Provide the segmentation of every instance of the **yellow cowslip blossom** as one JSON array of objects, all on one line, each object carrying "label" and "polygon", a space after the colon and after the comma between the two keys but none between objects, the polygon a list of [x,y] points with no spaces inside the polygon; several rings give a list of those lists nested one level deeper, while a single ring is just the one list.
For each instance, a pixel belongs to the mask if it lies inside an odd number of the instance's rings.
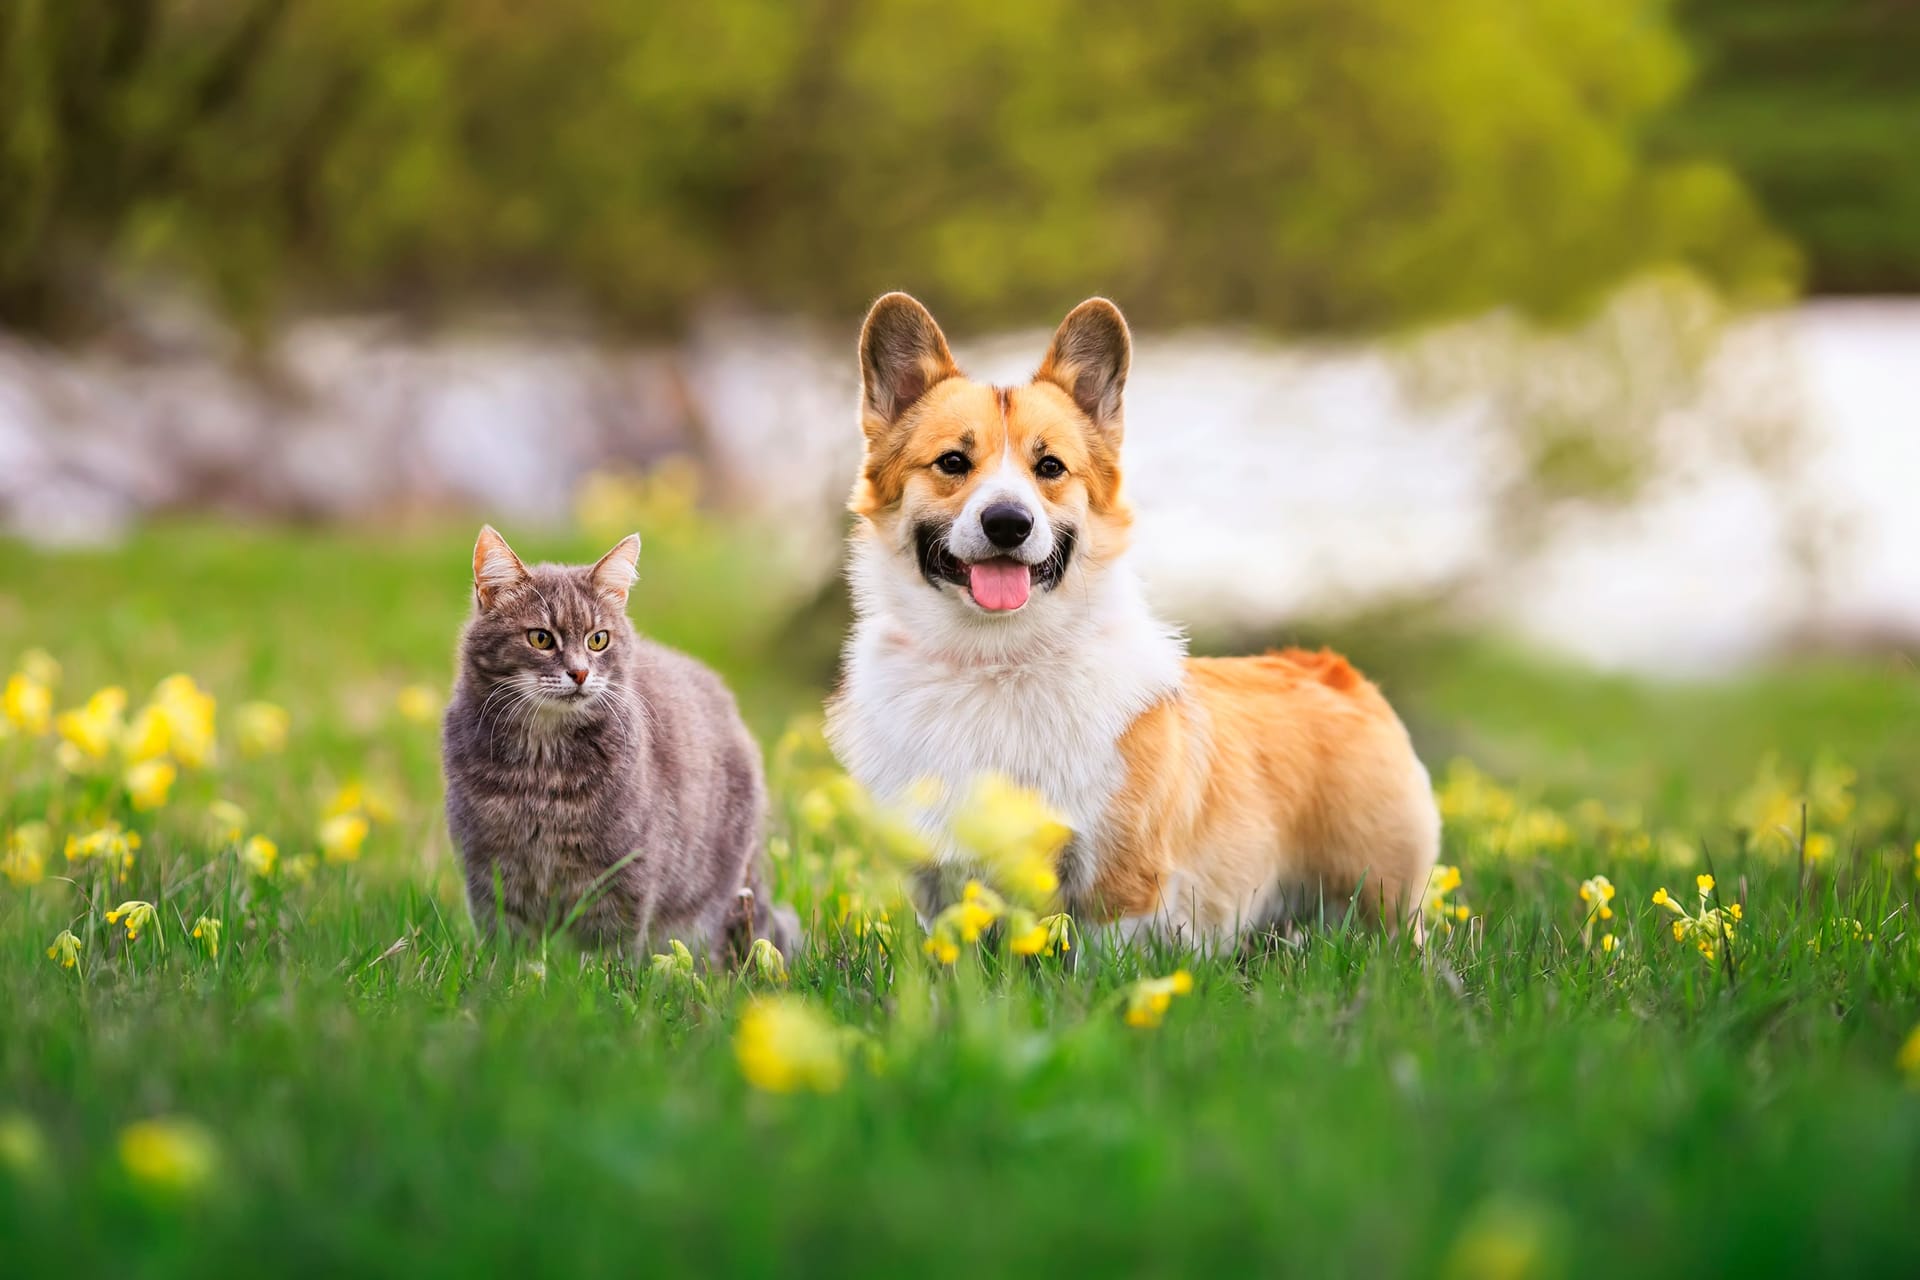
[{"label": "yellow cowslip blossom", "polygon": [[31,680],[50,689],[59,687],[62,676],[62,666],[44,649],[34,648],[22,653],[17,669]]},{"label": "yellow cowslip blossom", "polygon": [[1450,764],[1440,787],[1436,789],[1436,799],[1442,815],[1450,824],[1481,826],[1504,824],[1512,819],[1518,808],[1515,798],[1465,759],[1454,759]]},{"label": "yellow cowslip blossom", "polygon": [[21,824],[8,833],[0,863],[0,871],[14,886],[23,887],[39,884],[44,878],[46,860],[52,848],[51,830],[45,822],[36,820]]},{"label": "yellow cowslip blossom", "polygon": [[802,795],[798,805],[798,814],[801,821],[810,831],[823,832],[830,828],[835,821],[836,813],[831,799],[823,788],[816,787],[810,789]]},{"label": "yellow cowslip blossom", "polygon": [[118,1146],[122,1167],[133,1180],[147,1189],[173,1194],[197,1192],[211,1182],[217,1168],[217,1147],[208,1131],[190,1121],[172,1118],[157,1118],[128,1125],[120,1134]]},{"label": "yellow cowslip blossom", "polygon": [[314,856],[310,854],[300,854],[288,858],[285,863],[284,872],[287,878],[299,883],[305,883],[311,879],[316,865]]},{"label": "yellow cowslip blossom", "polygon": [[217,957],[222,927],[222,920],[201,915],[195,922],[191,931],[191,936],[202,944],[209,957]]},{"label": "yellow cowslip blossom", "polygon": [[784,957],[769,939],[762,937],[754,940],[749,950],[743,968],[747,974],[774,982],[784,984],[790,981]]},{"label": "yellow cowslip blossom", "polygon": [[137,763],[166,757],[171,749],[172,738],[170,721],[164,709],[155,704],[148,704],[139,710],[120,737],[120,749],[128,761]]},{"label": "yellow cowslip blossom", "polygon": [[976,857],[997,883],[1018,899],[1032,906],[1047,901],[1059,887],[1053,860],[1071,838],[1072,831],[1040,794],[994,774],[977,779],[950,823],[954,841]]},{"label": "yellow cowslip blossom", "polygon": [[1603,875],[1596,875],[1582,882],[1578,893],[1582,902],[1588,904],[1592,916],[1602,920],[1611,919],[1614,914],[1610,904],[1616,895],[1616,887]]},{"label": "yellow cowslip blossom", "polygon": [[208,814],[217,839],[224,844],[238,843],[242,838],[249,823],[248,813],[237,805],[225,800],[216,800],[209,805]]},{"label": "yellow cowslip blossom", "polygon": [[396,710],[404,720],[417,724],[430,724],[437,718],[439,707],[439,697],[431,687],[421,684],[410,684],[399,690],[395,699]]},{"label": "yellow cowslip blossom", "polygon": [[48,958],[57,962],[64,968],[73,968],[77,966],[80,952],[84,945],[81,939],[69,929],[63,929],[55,938],[46,951]]},{"label": "yellow cowslip blossom", "polygon": [[1718,959],[1720,945],[1724,942],[1730,945],[1734,941],[1736,927],[1743,919],[1743,908],[1737,903],[1716,907],[1709,907],[1715,884],[1712,875],[1702,874],[1695,878],[1700,901],[1695,911],[1690,913],[1662,886],[1652,896],[1652,904],[1666,908],[1677,918],[1672,923],[1672,934],[1676,941],[1690,943],[1709,964]]},{"label": "yellow cowslip blossom", "polygon": [[1147,979],[1136,982],[1127,990],[1124,1020],[1130,1026],[1141,1028],[1153,1028],[1161,1025],[1174,997],[1187,995],[1193,988],[1193,981],[1189,972],[1182,969],[1167,977]]},{"label": "yellow cowslip blossom", "polygon": [[1896,1057],[1896,1064],[1898,1068],[1914,1086],[1920,1087],[1920,1026],[1916,1026],[1904,1042]]},{"label": "yellow cowslip blossom", "polygon": [[349,812],[335,815],[324,820],[319,827],[318,838],[321,851],[327,862],[356,862],[371,828],[367,819],[357,812]]},{"label": "yellow cowslip blossom", "polygon": [[149,702],[160,709],[167,721],[170,753],[183,768],[199,769],[212,761],[216,744],[216,701],[187,674],[175,674],[161,680]]},{"label": "yellow cowslip blossom", "polygon": [[968,880],[960,900],[946,908],[935,917],[923,949],[943,965],[957,962],[961,945],[977,944],[984,931],[1007,913],[1007,904],[999,895],[976,880]]},{"label": "yellow cowslip blossom", "polygon": [[171,788],[177,778],[177,769],[167,760],[146,760],[128,767],[124,779],[132,808],[138,812],[152,811],[165,805]]},{"label": "yellow cowslip blossom", "polygon": [[278,862],[279,850],[275,842],[263,835],[256,834],[248,838],[239,849],[240,864],[252,875],[264,878],[272,876]]},{"label": "yellow cowslip blossom", "polygon": [[[124,921],[128,941],[137,940],[141,930],[149,924],[157,921],[156,909],[152,903],[142,900],[128,900],[106,913],[105,918],[110,925]],[[155,923],[156,932],[159,926]]]},{"label": "yellow cowslip blossom", "polygon": [[1616,937],[1613,933],[1609,932],[1604,934],[1600,940],[1601,950],[1605,953],[1611,953],[1617,946]]},{"label": "yellow cowslip blossom", "polygon": [[64,712],[55,718],[54,727],[62,739],[61,764],[71,772],[81,772],[105,760],[122,738],[122,720],[127,700],[125,691],[117,686],[109,686],[96,692],[82,707]]},{"label": "yellow cowslip blossom", "polygon": [[[1580,899],[1586,908],[1581,931],[1583,945],[1591,946],[1596,922],[1611,919],[1614,913],[1610,904],[1617,892],[1615,887],[1605,875],[1595,875],[1582,882],[1578,891]],[[1603,949],[1611,949],[1604,942]]]},{"label": "yellow cowslip blossom", "polygon": [[249,759],[282,753],[286,747],[290,728],[290,715],[284,708],[266,701],[253,701],[242,704],[236,711],[235,732],[242,755]]},{"label": "yellow cowslip blossom", "polygon": [[1442,864],[1433,867],[1422,902],[1422,915],[1426,925],[1450,933],[1456,921],[1465,922],[1471,918],[1471,909],[1463,902],[1450,899],[1462,885],[1462,876],[1459,867]]},{"label": "yellow cowslip blossom", "polygon": [[141,838],[138,833],[126,831],[116,822],[109,822],[102,827],[82,835],[69,833],[64,851],[67,862],[98,861],[116,873],[124,875],[131,870],[135,853],[141,846]]},{"label": "yellow cowslip blossom", "polygon": [[1071,949],[1072,919],[1067,913],[1057,913],[1037,918],[1023,909],[1016,909],[1009,917],[1009,947],[1012,952],[1023,955],[1043,955],[1063,953]]},{"label": "yellow cowslip blossom", "polygon": [[331,817],[352,813],[361,814],[371,822],[391,822],[396,815],[396,804],[390,793],[382,788],[369,785],[358,779],[352,779],[341,786],[327,804],[323,816]]},{"label": "yellow cowslip blossom", "polygon": [[1835,842],[1831,836],[1821,832],[1812,832],[1807,835],[1803,845],[1803,855],[1808,863],[1823,863],[1832,858],[1835,848]]},{"label": "yellow cowslip blossom", "polygon": [[1520,1199],[1500,1198],[1486,1201],[1473,1211],[1448,1249],[1438,1274],[1442,1280],[1538,1280],[1559,1273],[1555,1264],[1558,1244],[1566,1229],[1556,1212],[1544,1206]]},{"label": "yellow cowslip blossom", "polygon": [[773,1093],[790,1093],[806,1090],[825,1093],[839,1089],[847,1076],[846,1039],[830,1021],[797,996],[783,995],[753,1000],[743,1014],[734,1038],[735,1058],[744,1077],[754,1088]]},{"label": "yellow cowslip blossom", "polygon": [[17,672],[8,678],[0,704],[4,706],[4,722],[32,736],[43,736],[52,727],[52,692],[50,688],[24,672]]}]

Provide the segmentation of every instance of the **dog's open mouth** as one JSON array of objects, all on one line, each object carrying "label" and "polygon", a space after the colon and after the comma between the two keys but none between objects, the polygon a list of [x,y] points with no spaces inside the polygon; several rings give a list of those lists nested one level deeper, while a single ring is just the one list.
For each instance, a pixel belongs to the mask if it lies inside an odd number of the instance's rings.
[{"label": "dog's open mouth", "polygon": [[967,563],[952,555],[946,548],[946,529],[936,525],[922,525],[917,532],[917,549],[922,575],[935,587],[947,582],[966,590],[973,602],[989,612],[1013,612],[1026,604],[1034,591],[1051,591],[1060,581],[1074,552],[1075,538],[1071,529],[1057,529],[1054,550],[1044,561],[1030,566],[1008,556]]}]

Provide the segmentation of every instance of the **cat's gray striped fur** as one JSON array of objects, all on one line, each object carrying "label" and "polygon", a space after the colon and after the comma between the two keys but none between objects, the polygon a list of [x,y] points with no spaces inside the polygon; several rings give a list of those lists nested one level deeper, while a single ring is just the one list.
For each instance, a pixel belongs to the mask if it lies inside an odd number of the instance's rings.
[{"label": "cat's gray striped fur", "polygon": [[530,933],[563,925],[589,944],[659,950],[673,937],[696,949],[738,958],[756,935],[789,952],[797,939],[792,912],[773,908],[763,868],[765,791],[759,754],[724,683],[696,660],[637,636],[625,613],[640,542],[630,535],[593,566],[524,565],[491,526],[482,529],[474,554],[475,612],[462,635],[457,680],[443,731],[449,826],[464,865],[470,906],[483,931],[499,918]]}]

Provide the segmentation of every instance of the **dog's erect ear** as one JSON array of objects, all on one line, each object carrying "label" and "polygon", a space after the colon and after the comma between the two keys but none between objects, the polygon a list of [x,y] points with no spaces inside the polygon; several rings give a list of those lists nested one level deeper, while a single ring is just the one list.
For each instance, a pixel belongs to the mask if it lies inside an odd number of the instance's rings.
[{"label": "dog's erect ear", "polygon": [[485,525],[480,532],[474,549],[473,560],[474,585],[480,608],[490,608],[499,591],[528,580],[525,567],[500,534],[490,525]]},{"label": "dog's erect ear", "polygon": [[940,328],[925,307],[906,293],[892,292],[875,301],[862,328],[859,347],[862,382],[862,425],[870,440],[887,431],[933,385],[959,373]]},{"label": "dog's erect ear", "polygon": [[1128,327],[1118,308],[1107,299],[1095,297],[1080,304],[1062,322],[1035,378],[1052,382],[1066,391],[1085,414],[1101,429],[1118,434],[1122,423],[1122,394],[1130,365],[1131,345]]},{"label": "dog's erect ear", "polygon": [[635,533],[626,536],[596,563],[591,573],[591,580],[596,590],[619,601],[623,608],[626,603],[631,585],[636,576],[636,565],[641,546],[639,535]]}]

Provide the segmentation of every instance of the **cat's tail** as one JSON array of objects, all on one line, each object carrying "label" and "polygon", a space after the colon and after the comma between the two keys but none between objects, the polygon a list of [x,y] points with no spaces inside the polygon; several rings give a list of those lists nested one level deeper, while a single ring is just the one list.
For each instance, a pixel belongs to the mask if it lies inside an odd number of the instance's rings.
[{"label": "cat's tail", "polygon": [[725,931],[725,948],[730,961],[735,966],[743,964],[756,938],[765,938],[787,959],[792,959],[802,940],[797,914],[791,906],[777,902],[767,887],[764,865],[757,859],[750,864],[746,882],[739,891]]}]

